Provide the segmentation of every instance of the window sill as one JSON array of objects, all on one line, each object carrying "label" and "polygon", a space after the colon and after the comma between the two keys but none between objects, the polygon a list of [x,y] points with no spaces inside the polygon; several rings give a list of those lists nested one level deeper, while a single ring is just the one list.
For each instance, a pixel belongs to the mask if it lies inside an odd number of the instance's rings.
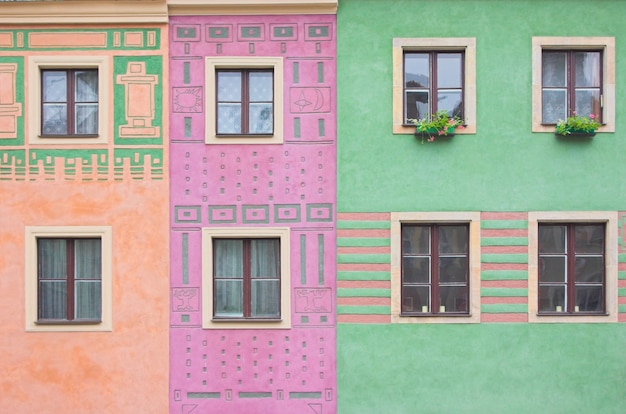
[{"label": "window sill", "polygon": [[35,325],[97,325],[103,322],[100,320],[71,320],[73,321],[67,320],[39,320],[35,321]]},{"label": "window sill", "polygon": [[607,317],[610,315],[607,313],[592,313],[578,312],[574,313],[562,312],[554,312],[552,313],[538,313],[535,315],[539,318],[546,317],[575,317],[573,318],[580,317]]},{"label": "window sill", "polygon": [[467,318],[473,316],[468,313],[436,313],[438,314],[432,313],[417,313],[415,314],[400,314],[400,317],[406,318],[407,317],[414,317],[423,318],[427,317],[440,318]]},{"label": "window sill", "polygon": [[73,135],[39,135],[38,138],[41,139],[95,139],[99,138],[99,134],[86,134],[84,135],[80,134],[77,134]]},{"label": "window sill", "polygon": [[284,321],[282,319],[256,318],[213,318],[210,322],[217,323],[257,323],[255,322],[264,323],[280,323]]}]

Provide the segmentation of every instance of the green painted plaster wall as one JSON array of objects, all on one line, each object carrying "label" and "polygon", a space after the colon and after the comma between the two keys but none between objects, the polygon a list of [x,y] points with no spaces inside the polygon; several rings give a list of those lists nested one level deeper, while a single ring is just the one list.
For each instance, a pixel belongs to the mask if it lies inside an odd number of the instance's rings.
[{"label": "green painted plaster wall", "polygon": [[[465,0],[410,1],[406,0],[340,0],[338,15],[338,211],[343,212],[384,211],[443,211],[468,210],[491,211],[566,210],[618,210],[626,207],[626,111],[626,28],[623,17],[626,12],[626,0],[511,0],[507,1]],[[616,40],[617,96],[616,132],[600,134],[588,141],[569,142],[558,139],[552,134],[531,132],[531,40],[532,36],[614,36]],[[393,37],[475,37],[477,44],[477,135],[456,135],[450,142],[422,143],[410,135],[392,135],[392,41]]]},{"label": "green painted plaster wall", "polygon": [[340,324],[338,328],[338,412],[342,414],[419,413],[478,413],[482,414],[549,413],[623,413],[626,406],[626,357],[624,351],[626,332],[623,324],[495,324],[461,325],[351,325]]}]

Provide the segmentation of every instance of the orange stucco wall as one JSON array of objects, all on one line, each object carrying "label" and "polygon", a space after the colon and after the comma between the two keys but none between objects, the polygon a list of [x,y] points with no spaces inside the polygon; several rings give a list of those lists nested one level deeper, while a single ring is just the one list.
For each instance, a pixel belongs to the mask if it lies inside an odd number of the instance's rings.
[{"label": "orange stucco wall", "polygon": [[[0,242],[3,252],[0,256],[0,413],[166,413],[168,408],[168,255],[163,253],[168,251],[168,194],[166,180],[139,182],[67,183],[50,182],[16,183],[0,183]],[[45,226],[107,225],[112,227],[113,251],[112,276],[113,332],[26,332],[24,317],[25,276],[24,272],[25,226]]]}]

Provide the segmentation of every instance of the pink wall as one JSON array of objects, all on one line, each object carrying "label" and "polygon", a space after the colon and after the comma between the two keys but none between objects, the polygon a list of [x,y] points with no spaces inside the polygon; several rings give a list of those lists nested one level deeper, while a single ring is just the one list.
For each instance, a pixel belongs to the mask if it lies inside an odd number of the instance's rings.
[{"label": "pink wall", "polygon": [[[171,18],[170,62],[172,107],[171,118],[171,276],[170,405],[172,413],[207,412],[256,412],[331,413],[336,411],[335,336],[335,313],[336,259],[335,255],[336,149],[336,78],[335,15],[290,15],[286,16],[212,16]],[[202,329],[201,228],[214,227],[291,227],[291,330],[228,330]],[[205,112],[205,56],[261,56],[284,57],[284,143],[271,145],[205,145]],[[192,95],[197,98],[198,105],[178,105]],[[229,30],[227,37],[212,37],[216,28]],[[259,36],[251,39],[241,32],[245,25]]]}]

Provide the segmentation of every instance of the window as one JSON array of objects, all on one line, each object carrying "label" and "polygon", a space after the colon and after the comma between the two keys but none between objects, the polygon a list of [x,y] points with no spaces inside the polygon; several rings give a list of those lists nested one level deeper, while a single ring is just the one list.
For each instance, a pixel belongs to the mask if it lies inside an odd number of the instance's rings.
[{"label": "window", "polygon": [[393,46],[393,134],[413,134],[416,128],[408,123],[408,119],[418,119],[434,113],[438,110],[448,110],[449,114],[462,117],[465,123],[465,129],[455,131],[455,133],[476,133],[476,38],[394,38]]},{"label": "window", "polygon": [[56,331],[60,330],[73,331],[105,331],[111,329],[111,280],[110,276],[111,256],[111,246],[110,227],[27,227],[26,232],[26,291],[27,295],[26,318],[26,329],[34,331]]},{"label": "window", "polygon": [[274,319],[280,317],[280,239],[213,239],[213,270],[214,318],[263,318]]},{"label": "window", "polygon": [[110,59],[105,56],[59,56],[32,56],[28,58],[29,65],[28,74],[28,91],[29,99],[28,112],[29,118],[33,121],[28,133],[30,143],[54,145],[65,144],[104,144],[108,142],[111,98],[108,92],[111,88]]},{"label": "window", "polygon": [[449,313],[468,314],[469,290],[469,226],[465,224],[418,225],[412,224],[402,225],[402,315],[444,314]]},{"label": "window", "polygon": [[451,117],[457,116],[463,119],[463,92],[464,52],[434,52],[404,52],[404,122],[409,123],[408,119],[421,119],[440,110],[446,110]]},{"label": "window", "polygon": [[539,258],[539,284],[538,288],[539,314],[561,314],[604,313],[604,291],[605,279],[604,268],[605,232],[604,224],[545,223],[539,225],[539,238],[538,242]]},{"label": "window", "polygon": [[203,233],[203,327],[211,329],[231,328],[254,329],[289,328],[291,315],[290,298],[290,274],[289,245],[290,241],[288,228],[204,228]]},{"label": "window", "polygon": [[206,127],[206,144],[270,144],[283,142],[283,60],[279,57],[206,57],[207,108]]},{"label": "window", "polygon": [[42,123],[41,130],[43,136],[51,136],[98,135],[98,69],[77,69],[73,70],[53,69],[45,69],[41,71],[42,99]]},{"label": "window", "polygon": [[419,213],[403,212],[391,214],[391,323],[480,323],[480,212],[429,212]]},{"label": "window", "polygon": [[617,322],[617,212],[529,212],[529,322]]},{"label": "window", "polygon": [[554,125],[561,119],[565,119],[575,113],[585,116],[594,115],[597,120],[603,124],[597,132],[614,132],[615,110],[615,43],[614,38],[589,37],[585,38],[549,37],[533,37],[533,132],[554,132]]},{"label": "window", "polygon": [[225,69],[217,71],[217,112],[216,116],[217,128],[217,134],[241,134],[245,135],[262,134],[271,134],[273,130],[273,70],[240,70]]}]

